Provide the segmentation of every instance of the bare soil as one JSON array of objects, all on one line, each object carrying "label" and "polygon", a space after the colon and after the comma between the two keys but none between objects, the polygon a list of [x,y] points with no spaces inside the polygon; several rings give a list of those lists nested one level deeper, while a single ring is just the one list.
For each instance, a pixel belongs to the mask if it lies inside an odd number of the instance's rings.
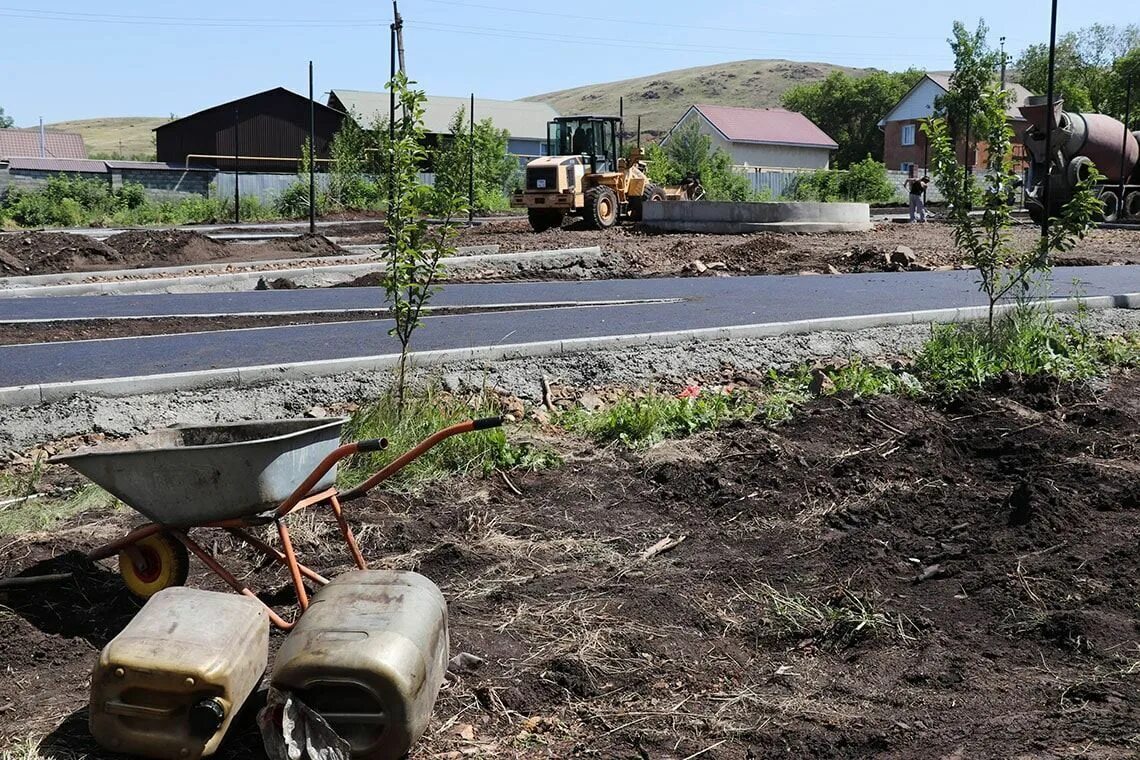
[{"label": "bare soil", "polygon": [[[594,277],[631,277],[733,274],[783,274],[950,269],[964,266],[964,259],[954,246],[950,227],[937,221],[923,225],[881,224],[868,233],[714,235],[648,232],[630,224],[603,231],[587,229],[580,223],[535,234],[524,219],[508,218],[460,230],[455,245],[499,245],[502,253],[595,246],[616,256],[613,264],[590,274]],[[344,250],[321,235],[306,235],[256,244],[214,241],[194,231],[135,230],[113,236],[103,244],[81,236],[39,232],[0,235],[0,275],[34,274],[265,260],[303,256],[336,256]],[[1054,257],[1056,265],[1105,265],[1140,264],[1140,230],[1095,230],[1072,251]],[[365,244],[385,242],[383,221],[347,221],[326,231],[346,243]],[[1036,228],[1025,223],[1013,229],[1015,243],[1030,247],[1038,234]],[[915,260],[900,262],[890,258],[900,245],[911,249]],[[566,273],[555,270],[533,274],[542,278],[567,277]],[[354,285],[374,284],[375,277],[366,276]],[[478,279],[495,279],[494,271],[480,273]]]},{"label": "bare soil", "polygon": [[344,250],[321,235],[306,235],[253,244],[218,241],[196,232],[184,230],[131,230],[100,241],[81,235],[47,232],[35,232],[0,235],[0,275],[7,276],[50,274],[68,272],[86,272],[116,269],[132,269],[214,263],[260,261],[276,259],[342,255]]},{"label": "bare soil", "polygon": [[[1140,749],[1140,584],[1140,375],[1123,375],[1098,391],[1045,384],[998,389],[943,407],[908,399],[827,397],[777,429],[750,422],[631,455],[555,437],[567,460],[557,469],[441,483],[413,496],[378,493],[347,508],[368,555],[379,566],[416,569],[440,584],[450,603],[452,653],[469,652],[485,660],[481,668],[450,677],[414,758],[456,757],[537,758],[599,757],[731,760],[765,757],[1134,757]],[[130,512],[86,514],[49,533],[0,538],[0,575],[79,569],[77,582],[0,596],[0,709],[0,747],[47,734],[41,750],[64,756],[105,756],[85,734],[86,678],[97,651],[138,609],[107,566],[90,567],[75,555],[117,535],[134,521]],[[349,567],[332,522],[300,517],[294,531],[303,558],[334,574]],[[217,548],[234,569],[287,609],[287,580],[218,536]],[[259,757],[257,734],[244,722],[218,757]],[[682,541],[669,551],[645,558],[646,550],[668,536]],[[220,588],[195,565],[192,584]]]},{"label": "bare soil", "polygon": [[[498,244],[503,252],[594,246],[625,256],[630,276],[674,275],[693,271],[685,268],[697,259],[706,265],[723,263],[731,274],[796,274],[802,272],[825,274],[832,268],[841,272],[905,270],[887,260],[899,245],[911,248],[921,268],[956,267],[964,264],[963,256],[954,248],[951,228],[943,223],[911,224],[880,224],[871,232],[818,234],[760,233],[748,235],[716,235],[648,232],[630,224],[599,232],[573,225],[540,233],[533,232],[525,220],[509,220],[461,230],[457,245]],[[1095,230],[1072,251],[1055,257],[1056,265],[1140,264],[1140,230]],[[1013,233],[1015,243],[1030,247],[1039,233],[1035,226],[1018,224]]]}]

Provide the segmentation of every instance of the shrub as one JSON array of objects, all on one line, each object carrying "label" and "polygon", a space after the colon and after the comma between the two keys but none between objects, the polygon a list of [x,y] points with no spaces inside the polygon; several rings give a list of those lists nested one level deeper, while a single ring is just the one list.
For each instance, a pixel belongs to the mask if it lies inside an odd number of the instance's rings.
[{"label": "shrub", "polygon": [[852,164],[839,180],[839,193],[845,200],[875,204],[895,203],[898,194],[896,189],[889,179],[885,165],[868,156],[865,160]]},{"label": "shrub", "polygon": [[793,201],[810,202],[832,202],[838,200],[840,196],[839,172],[823,169],[807,174],[801,175],[794,180],[787,194]]}]

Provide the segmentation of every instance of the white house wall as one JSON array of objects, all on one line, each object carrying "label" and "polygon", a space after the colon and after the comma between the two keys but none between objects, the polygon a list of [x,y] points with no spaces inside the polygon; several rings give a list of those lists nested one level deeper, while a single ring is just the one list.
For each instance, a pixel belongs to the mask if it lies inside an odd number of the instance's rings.
[{"label": "white house wall", "polygon": [[724,149],[732,158],[732,163],[736,165],[747,165],[751,167],[809,169],[825,169],[829,167],[830,150],[826,148],[803,147],[774,144],[765,144],[730,142],[699,112],[692,110],[681,121],[678,128],[695,117],[698,122],[700,132],[709,136],[714,147]]},{"label": "white house wall", "polygon": [[908,97],[898,104],[895,110],[886,119],[890,121],[909,121],[922,119],[930,117],[934,112],[934,105],[935,99],[945,94],[944,90],[929,78],[924,78]]}]

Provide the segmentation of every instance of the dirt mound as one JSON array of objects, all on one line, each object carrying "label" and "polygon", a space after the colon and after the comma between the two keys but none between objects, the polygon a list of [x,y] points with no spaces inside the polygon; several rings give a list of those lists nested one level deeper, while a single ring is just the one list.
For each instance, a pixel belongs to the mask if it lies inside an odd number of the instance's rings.
[{"label": "dirt mound", "polygon": [[122,261],[121,254],[105,244],[85,236],[53,232],[31,232],[24,234],[0,235],[0,274],[7,276],[34,275],[90,269],[98,269],[119,265]]},{"label": "dirt mound", "polygon": [[132,230],[109,237],[105,243],[119,253],[123,266],[130,268],[185,265],[203,263],[228,257],[232,254],[225,244],[211,239],[197,232],[181,230]]},{"label": "dirt mound", "polygon": [[346,251],[323,235],[306,233],[298,237],[288,240],[283,247],[287,250],[306,254],[310,257],[317,257],[343,255]]}]

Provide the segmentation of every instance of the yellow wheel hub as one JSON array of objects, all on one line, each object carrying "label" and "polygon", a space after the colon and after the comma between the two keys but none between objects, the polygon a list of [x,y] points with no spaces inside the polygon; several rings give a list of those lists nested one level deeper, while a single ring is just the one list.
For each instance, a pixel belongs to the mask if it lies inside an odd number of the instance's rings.
[{"label": "yellow wheel hub", "polygon": [[184,545],[170,534],[158,533],[147,537],[124,549],[119,554],[119,572],[130,592],[141,599],[146,599],[164,588],[183,585],[188,575],[188,553]]}]

